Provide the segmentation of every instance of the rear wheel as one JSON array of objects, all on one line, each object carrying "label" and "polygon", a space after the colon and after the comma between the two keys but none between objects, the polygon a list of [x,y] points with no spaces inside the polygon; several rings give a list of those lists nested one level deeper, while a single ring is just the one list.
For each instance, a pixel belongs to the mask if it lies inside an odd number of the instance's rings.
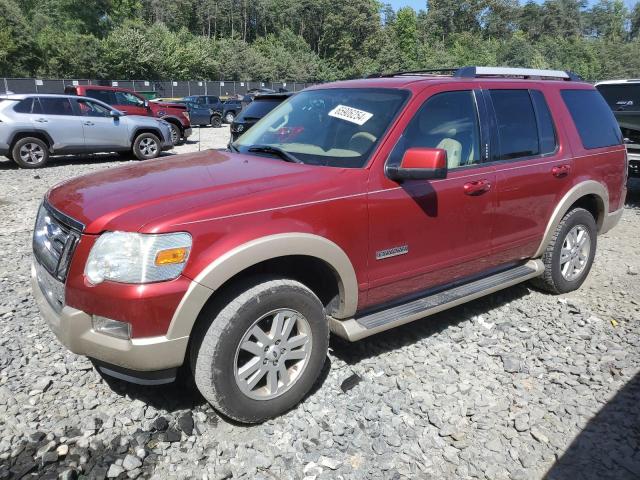
[{"label": "rear wheel", "polygon": [[222,125],[222,120],[220,116],[216,115],[215,115],[211,117],[210,122],[210,123],[213,128],[220,128]]},{"label": "rear wheel", "polygon": [[41,168],[48,162],[49,156],[49,149],[45,142],[36,137],[27,137],[17,141],[13,147],[12,152],[12,158],[20,167],[30,169]]},{"label": "rear wheel", "polygon": [[283,413],[293,407],[307,394],[318,378],[326,359],[329,333],[323,305],[313,292],[297,281],[280,279],[274,280],[264,278],[255,280],[248,288],[240,286],[228,297],[229,302],[219,312],[204,312],[214,318],[207,318],[200,331],[197,343],[192,348],[192,367],[197,387],[205,398],[218,410],[229,417],[247,423],[259,422]]},{"label": "rear wheel", "polygon": [[594,259],[597,243],[597,227],[594,217],[586,209],[576,208],[566,214],[558,226],[550,243],[543,254],[542,259],[545,266],[545,271],[543,275],[532,280],[534,286],[556,294],[566,293],[575,290],[580,287],[588,275]]},{"label": "rear wheel", "polygon": [[133,151],[137,159],[142,160],[157,158],[161,152],[160,141],[157,136],[151,133],[142,133],[134,140]]}]

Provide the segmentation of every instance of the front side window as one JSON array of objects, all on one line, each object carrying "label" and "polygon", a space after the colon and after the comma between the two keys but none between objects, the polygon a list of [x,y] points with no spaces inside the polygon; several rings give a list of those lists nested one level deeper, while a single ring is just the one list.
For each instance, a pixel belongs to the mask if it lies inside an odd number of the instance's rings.
[{"label": "front side window", "polygon": [[[280,104],[237,140],[232,146],[242,152],[269,155],[265,152],[256,152],[256,146],[276,147],[304,163],[319,165],[350,168],[359,168],[364,167],[376,147],[409,95],[407,91],[395,89],[376,89],[372,88],[342,89],[330,89],[303,91]],[[256,99],[256,103],[264,101]]]},{"label": "front side window", "polygon": [[53,115],[74,115],[74,113],[70,102],[68,98],[48,97],[40,97],[39,101],[41,108],[42,114]]},{"label": "front side window", "polygon": [[110,110],[98,103],[87,100],[78,100],[78,104],[80,112],[82,116],[93,117],[110,117]]},{"label": "front side window", "polygon": [[498,132],[498,160],[509,160],[534,156],[540,154],[536,117],[528,90],[490,90],[490,95],[495,113]]},{"label": "front side window", "polygon": [[600,93],[596,90],[568,90],[561,90],[561,95],[571,115],[585,149],[592,149],[622,144],[622,135],[617,122],[610,108]]},{"label": "front side window", "polygon": [[140,106],[144,106],[144,101],[135,95],[128,92],[123,92],[117,91],[115,92],[116,102],[117,105]]},{"label": "front side window", "polygon": [[429,98],[421,107],[412,119],[392,152],[389,162],[393,165],[399,165],[406,150],[415,147],[444,149],[447,153],[447,167],[451,169],[477,164],[480,159],[480,139],[478,117],[474,93],[466,90],[440,93]]}]

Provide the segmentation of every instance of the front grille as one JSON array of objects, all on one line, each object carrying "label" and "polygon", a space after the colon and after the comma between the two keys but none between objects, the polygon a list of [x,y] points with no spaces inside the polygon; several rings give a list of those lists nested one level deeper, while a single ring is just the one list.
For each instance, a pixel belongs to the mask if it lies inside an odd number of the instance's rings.
[{"label": "front grille", "polygon": [[39,209],[33,236],[33,249],[36,260],[50,275],[61,282],[65,281],[74,251],[84,226],[78,222],[66,216],[44,202]]}]

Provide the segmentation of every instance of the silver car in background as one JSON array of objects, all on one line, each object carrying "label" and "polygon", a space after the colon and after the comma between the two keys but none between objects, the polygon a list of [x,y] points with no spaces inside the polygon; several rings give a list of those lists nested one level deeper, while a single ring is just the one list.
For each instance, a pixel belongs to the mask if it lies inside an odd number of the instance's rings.
[{"label": "silver car in background", "polygon": [[163,120],[145,116],[128,116],[104,103],[90,98],[65,95],[13,94],[0,97],[0,154],[12,159],[22,168],[40,168],[46,164],[50,155],[58,155],[109,152],[132,153],[140,160],[156,158],[163,151],[173,148],[170,125]]}]

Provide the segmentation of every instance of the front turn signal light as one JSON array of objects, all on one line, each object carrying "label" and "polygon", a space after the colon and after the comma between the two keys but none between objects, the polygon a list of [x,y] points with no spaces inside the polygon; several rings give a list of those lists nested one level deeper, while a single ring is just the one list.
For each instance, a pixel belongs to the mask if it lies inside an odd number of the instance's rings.
[{"label": "front turn signal light", "polygon": [[155,265],[159,266],[184,263],[186,260],[188,255],[189,249],[185,247],[181,247],[179,248],[175,248],[158,251],[155,260]]}]

